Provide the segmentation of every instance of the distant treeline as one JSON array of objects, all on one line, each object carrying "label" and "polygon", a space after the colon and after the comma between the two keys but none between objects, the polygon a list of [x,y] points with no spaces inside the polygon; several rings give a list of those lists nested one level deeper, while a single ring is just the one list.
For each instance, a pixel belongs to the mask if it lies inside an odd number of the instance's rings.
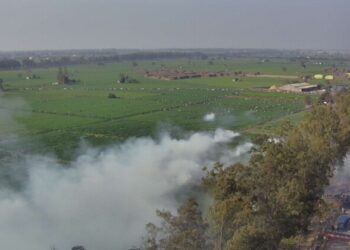
[{"label": "distant treeline", "polygon": [[18,60],[8,59],[2,59],[4,60],[0,60],[0,69],[7,70],[20,69],[22,66],[21,62],[17,61]]},{"label": "distant treeline", "polygon": [[350,61],[349,55],[343,54],[330,54],[325,52],[305,51],[272,50],[232,49],[199,49],[193,50],[189,49],[185,50],[177,49],[172,50],[141,51],[135,50],[126,51],[114,50],[83,50],[61,51],[44,51],[22,52],[0,52],[0,70],[11,70],[24,68],[55,67],[82,64],[99,64],[128,61],[157,60],[192,59],[208,60],[209,59],[252,58],[259,59],[263,62],[267,62],[271,59],[277,59],[288,60],[292,62],[300,62],[307,63],[313,60],[330,62],[336,58],[338,63],[342,63]]},{"label": "distant treeline", "polygon": [[181,52],[139,52],[137,53],[125,54],[121,55],[115,54],[99,56],[70,56],[46,58],[35,58],[13,59],[0,59],[0,70],[14,70],[24,68],[54,67],[73,65],[84,64],[90,64],[94,63],[99,64],[116,62],[129,61],[155,60],[176,59],[202,59],[204,60],[208,58],[208,56],[202,53],[196,52],[191,53]]}]

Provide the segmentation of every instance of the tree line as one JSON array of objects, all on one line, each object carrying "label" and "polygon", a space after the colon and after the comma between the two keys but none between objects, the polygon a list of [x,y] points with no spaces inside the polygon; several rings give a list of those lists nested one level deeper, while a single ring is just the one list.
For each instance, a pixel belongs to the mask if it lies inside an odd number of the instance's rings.
[{"label": "tree line", "polygon": [[64,56],[60,57],[44,58],[27,58],[27,57],[20,59],[8,59],[6,58],[0,59],[0,70],[13,70],[25,68],[56,67],[72,65],[86,64],[90,64],[94,63],[98,64],[118,62],[128,61],[143,60],[155,60],[178,59],[200,59],[206,57],[203,53],[195,52],[136,52],[138,53],[122,54],[98,55]]},{"label": "tree line", "polygon": [[157,215],[162,219],[162,223],[159,227],[151,223],[146,226],[147,232],[142,249],[153,250],[171,250],[180,249],[195,250],[203,249],[226,250],[251,250],[298,249],[301,239],[307,232],[311,218],[317,214],[324,203],[323,196],[324,190],[333,174],[336,165],[341,164],[350,146],[350,92],[342,93],[335,97],[335,104],[314,106],[305,119],[297,125],[293,125],[287,122],[282,125],[274,139],[264,136],[256,138],[250,161],[246,165],[239,163],[226,167],[218,163],[211,169],[207,171],[201,186],[214,198],[206,219],[202,214],[196,201],[192,197],[180,207],[176,215],[166,211],[157,211]]}]

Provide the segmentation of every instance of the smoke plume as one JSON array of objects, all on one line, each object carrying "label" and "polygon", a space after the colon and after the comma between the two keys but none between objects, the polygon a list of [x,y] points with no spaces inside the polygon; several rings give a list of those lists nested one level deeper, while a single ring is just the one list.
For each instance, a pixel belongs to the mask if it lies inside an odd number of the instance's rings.
[{"label": "smoke plume", "polygon": [[348,154],[345,158],[343,163],[339,166],[337,166],[336,171],[335,169],[334,175],[330,180],[330,184],[326,189],[326,193],[331,194],[336,194],[345,193],[349,194],[350,192],[350,187],[349,183],[350,175],[350,154]]},{"label": "smoke plume", "polygon": [[205,115],[204,114],[203,120],[207,122],[211,122],[215,121],[216,117],[215,113],[209,113]]},{"label": "smoke plume", "polygon": [[159,139],[145,138],[134,138],[105,150],[89,148],[82,153],[68,166],[63,166],[55,159],[51,157],[27,155],[20,160],[12,161],[8,168],[21,168],[27,171],[27,179],[21,192],[6,188],[0,189],[0,239],[1,249],[12,250],[24,249],[29,250],[47,250],[53,247],[58,250],[66,250],[75,245],[83,245],[89,250],[96,250],[129,249],[134,246],[139,246],[145,228],[145,224],[151,221],[156,222],[155,209],[164,209],[173,210],[179,205],[176,196],[183,188],[199,182],[203,175],[202,166],[209,166],[218,160],[228,163],[236,160],[241,155],[250,150],[251,144],[245,143],[231,150],[227,144],[240,135],[228,130],[218,129],[211,133],[195,133],[185,138],[175,139],[165,132]]}]

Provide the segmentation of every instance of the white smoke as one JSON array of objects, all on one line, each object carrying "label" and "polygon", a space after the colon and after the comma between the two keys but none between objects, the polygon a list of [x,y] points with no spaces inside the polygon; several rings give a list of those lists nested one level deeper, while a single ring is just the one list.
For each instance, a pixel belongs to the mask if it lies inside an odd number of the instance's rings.
[{"label": "white smoke", "polygon": [[23,192],[12,192],[3,188],[0,192],[0,249],[13,250],[23,249],[30,250],[48,250],[52,245],[58,250],[66,250],[75,245],[83,245],[89,250],[125,250],[139,245],[146,223],[157,220],[155,213],[155,209],[165,209],[172,210],[178,206],[176,194],[185,187],[198,182],[204,174],[202,170],[203,166],[210,166],[214,161],[219,160],[228,163],[235,161],[239,156],[248,152],[252,145],[248,143],[244,143],[233,150],[226,145],[239,135],[231,131],[219,129],[212,133],[195,133],[185,139],[175,139],[166,133],[157,140],[149,138],[130,139],[124,143],[102,151],[95,149],[88,149],[68,166],[63,166],[56,160],[49,157],[35,156],[26,156],[24,162],[14,163],[15,167],[22,166],[28,169],[28,180]]},{"label": "white smoke", "polygon": [[209,113],[205,115],[204,114],[203,120],[207,122],[211,122],[215,121],[216,117],[215,113]]},{"label": "white smoke", "polygon": [[7,139],[11,137],[14,137],[14,131],[18,131],[22,129],[24,128],[18,124],[15,120],[14,117],[14,113],[18,110],[26,109],[25,108],[26,106],[24,101],[20,99],[16,98],[5,98],[2,92],[0,90],[0,133],[1,137],[0,139],[4,139],[6,136],[6,140]]},{"label": "white smoke", "polygon": [[327,187],[326,192],[331,194],[344,193],[350,193],[350,187],[349,183],[350,175],[350,154],[347,154],[344,160],[343,164],[342,164],[336,168],[334,172],[334,176],[330,179],[330,185]]},{"label": "white smoke", "polygon": [[337,181],[337,182],[344,179],[347,183],[350,177],[350,154],[347,154],[344,159],[342,164],[336,167],[334,174],[331,180],[332,181]]}]

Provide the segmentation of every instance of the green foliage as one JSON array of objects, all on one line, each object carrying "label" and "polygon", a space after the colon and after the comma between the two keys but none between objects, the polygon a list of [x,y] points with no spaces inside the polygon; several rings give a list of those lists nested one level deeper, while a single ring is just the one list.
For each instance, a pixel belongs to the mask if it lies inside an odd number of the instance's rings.
[{"label": "green foliage", "polygon": [[127,74],[121,73],[119,77],[119,80],[117,82],[122,84],[127,83],[138,83],[140,82],[136,79],[132,78],[130,78]]},{"label": "green foliage", "polygon": [[65,75],[64,71],[60,66],[58,72],[57,76],[57,80],[58,84],[66,84],[68,80],[68,76],[66,75]]},{"label": "green foliage", "polygon": [[209,212],[210,222],[211,229],[215,239],[215,249],[222,249],[228,240],[230,240],[235,231],[249,219],[254,211],[253,204],[249,198],[250,187],[252,179],[251,178],[251,169],[240,164],[236,164],[232,166],[225,168],[220,164],[216,164],[212,170],[208,172],[206,176],[203,180],[204,185],[212,195],[214,197],[215,201]]},{"label": "green foliage", "polygon": [[215,199],[210,214],[211,227],[214,237],[215,249],[294,249],[300,239],[295,237],[299,234],[306,231],[312,217],[322,202],[323,191],[333,173],[334,165],[345,157],[348,148],[350,144],[349,137],[350,113],[349,107],[350,93],[339,96],[336,106],[323,106],[314,107],[307,117],[298,126],[293,126],[289,123],[285,123],[275,140],[265,140],[253,153],[248,166],[238,164],[225,168],[219,164],[209,171],[203,181],[204,186],[208,188]]},{"label": "green foliage", "polygon": [[109,93],[108,96],[109,99],[115,99],[118,97],[113,93]]},{"label": "green foliage", "polygon": [[251,249],[258,250],[267,250],[276,249],[276,239],[270,237],[274,235],[269,231],[271,231],[268,224],[263,226],[255,224],[249,224],[239,228],[235,233],[233,237],[227,243],[224,249],[227,250],[253,250]]},{"label": "green foliage", "polygon": [[0,78],[0,91],[5,91],[5,89],[3,85],[3,81],[4,82],[2,78]]},{"label": "green foliage", "polygon": [[[57,76],[57,80],[58,84],[63,84],[76,83],[77,81],[73,79],[70,78],[69,75],[68,71],[66,67],[62,68],[63,67],[59,67],[58,73]],[[34,79],[36,79],[35,77]]]},{"label": "green foliage", "polygon": [[284,238],[280,241],[280,244],[278,248],[280,250],[295,250],[300,249],[300,246],[303,240],[303,238],[299,236],[294,236],[296,237]]},{"label": "green foliage", "polygon": [[350,143],[350,93],[348,92],[344,92],[346,93],[341,93],[336,97],[336,101],[335,110],[339,118],[339,125],[341,129],[340,133],[341,133],[339,137],[342,138],[342,143],[340,149],[342,150],[341,154],[345,154],[349,149]]},{"label": "green foliage", "polygon": [[173,250],[181,249],[186,250],[205,250],[211,248],[209,242],[207,232],[208,226],[203,222],[202,215],[197,203],[194,199],[190,198],[178,209],[178,215],[174,217],[170,212],[164,211],[157,211],[157,215],[162,219],[162,224],[159,228],[152,224],[148,224],[146,227],[148,236],[144,242],[144,248],[148,250],[154,250],[158,249]]},{"label": "green foliage", "polygon": [[128,79],[128,75],[123,74],[125,73],[120,73],[120,74],[119,78],[118,83],[126,83]]}]

